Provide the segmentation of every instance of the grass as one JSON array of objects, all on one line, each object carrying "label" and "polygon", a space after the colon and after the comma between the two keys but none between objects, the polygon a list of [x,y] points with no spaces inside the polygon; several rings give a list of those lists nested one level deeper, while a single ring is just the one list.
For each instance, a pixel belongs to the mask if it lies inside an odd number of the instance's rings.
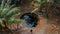
[{"label": "grass", "polygon": [[4,1],[6,0],[2,0],[2,2],[0,6],[0,26],[4,27],[11,23],[18,23],[19,22],[20,24],[20,19],[15,17],[14,15],[21,13],[20,12],[19,13],[20,9],[19,7],[14,7],[12,8],[11,4],[10,6],[11,0],[7,0],[7,2]]}]

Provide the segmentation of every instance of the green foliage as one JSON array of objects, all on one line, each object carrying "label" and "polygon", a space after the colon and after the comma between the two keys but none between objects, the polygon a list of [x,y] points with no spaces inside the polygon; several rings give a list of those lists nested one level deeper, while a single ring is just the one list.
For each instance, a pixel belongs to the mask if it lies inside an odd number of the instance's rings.
[{"label": "green foliage", "polygon": [[15,23],[20,22],[20,19],[15,17],[16,16],[12,16],[17,14],[21,12],[18,11],[20,11],[19,7],[10,8],[12,7],[10,5],[11,1],[9,0],[7,0],[7,2],[6,4],[4,0],[2,0],[2,2],[0,6],[0,24],[2,27],[3,20],[7,23],[5,24],[13,23],[17,22]]},{"label": "green foliage", "polygon": [[60,0],[54,0],[54,3],[60,3]]},{"label": "green foliage", "polygon": [[39,3],[44,3],[46,1],[44,0],[35,0]]}]

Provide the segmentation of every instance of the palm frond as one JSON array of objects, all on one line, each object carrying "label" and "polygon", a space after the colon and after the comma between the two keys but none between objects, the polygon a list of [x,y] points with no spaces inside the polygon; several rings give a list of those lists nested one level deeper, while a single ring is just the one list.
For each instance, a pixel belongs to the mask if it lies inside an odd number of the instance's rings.
[{"label": "palm frond", "polygon": [[36,13],[38,9],[39,8],[35,8],[31,13]]}]

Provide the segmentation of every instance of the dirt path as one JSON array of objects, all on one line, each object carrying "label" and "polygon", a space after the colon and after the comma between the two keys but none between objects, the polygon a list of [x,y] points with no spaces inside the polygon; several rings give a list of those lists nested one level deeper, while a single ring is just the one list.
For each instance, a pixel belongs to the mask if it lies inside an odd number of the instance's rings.
[{"label": "dirt path", "polygon": [[[21,29],[16,32],[12,33],[14,34],[59,34],[60,32],[59,33],[57,32],[60,31],[59,28],[60,27],[53,24],[48,24],[48,20],[43,17],[37,17],[40,19],[37,23],[39,24],[34,28],[32,28],[32,32],[31,33],[31,29],[22,27]],[[54,22],[54,21],[53,20],[53,22]],[[1,34],[1,33],[0,32],[0,34]],[[8,33],[7,32],[7,34],[8,34]]]}]

